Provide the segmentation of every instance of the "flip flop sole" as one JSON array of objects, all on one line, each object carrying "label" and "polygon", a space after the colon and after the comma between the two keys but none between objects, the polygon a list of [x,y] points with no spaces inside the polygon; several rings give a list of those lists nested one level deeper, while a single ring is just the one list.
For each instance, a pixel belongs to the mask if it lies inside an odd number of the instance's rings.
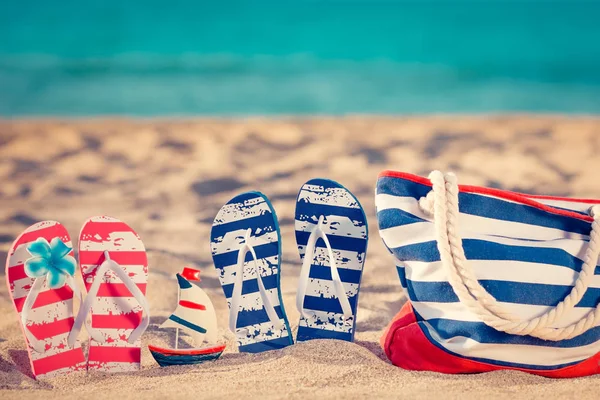
[{"label": "flip flop sole", "polygon": [[[27,347],[33,375],[38,378],[47,378],[86,368],[85,358],[78,340],[72,349],[68,346],[67,338],[74,324],[73,307],[73,290],[67,285],[57,289],[50,289],[45,282],[30,312],[27,327],[34,336],[45,343],[45,351],[41,353],[36,351],[29,343],[27,339]],[[60,223],[53,221],[44,221],[33,225],[25,230],[14,242],[8,254],[6,265],[6,278],[10,294],[21,325],[21,313],[27,296],[35,280],[27,275],[25,271],[25,261],[32,256],[27,250],[27,246],[39,238],[45,238],[49,243],[55,238],[59,238],[68,246],[72,248],[70,236],[64,227]],[[68,254],[73,256],[73,250]]]},{"label": "flip flop sole", "polygon": [[244,236],[248,229],[252,230],[250,243],[256,252],[262,280],[271,302],[283,326],[277,329],[266,312],[260,293],[254,269],[253,259],[250,252],[246,255],[242,291],[241,309],[238,314],[236,335],[240,352],[254,353],[286,347],[293,343],[280,292],[280,263],[281,255],[279,227],[274,209],[266,196],[258,192],[248,192],[236,196],[220,209],[214,221],[211,231],[211,249],[215,267],[226,298],[230,307],[232,294],[236,275],[238,253],[244,241]]},{"label": "flip flop sole", "polygon": [[102,216],[89,219],[82,228],[79,240],[79,250],[80,266],[87,292],[95,279],[102,279],[96,300],[91,308],[91,326],[104,337],[104,342],[98,342],[90,337],[88,356],[88,369],[110,372],[119,372],[136,371],[140,369],[141,355],[141,339],[129,344],[128,338],[132,331],[140,324],[142,317],[142,308],[122,281],[111,270],[102,277],[96,277],[97,268],[105,261],[104,251],[108,251],[111,259],[118,263],[145,296],[148,277],[148,263],[144,244],[134,230],[125,223],[110,217]]},{"label": "flip flop sole", "polygon": [[301,259],[304,259],[307,244],[310,234],[315,228],[321,214],[325,217],[323,229],[331,245],[336,260],[336,265],[354,316],[346,320],[343,316],[342,309],[332,281],[330,262],[325,243],[321,238],[317,241],[309,276],[309,280],[303,306],[310,316],[308,319],[301,315],[298,330],[297,341],[326,338],[353,341],[355,332],[357,305],[368,240],[368,226],[366,216],[359,202],[354,195],[339,183],[326,179],[313,179],[304,184],[298,195],[295,214],[295,227],[296,239]]}]

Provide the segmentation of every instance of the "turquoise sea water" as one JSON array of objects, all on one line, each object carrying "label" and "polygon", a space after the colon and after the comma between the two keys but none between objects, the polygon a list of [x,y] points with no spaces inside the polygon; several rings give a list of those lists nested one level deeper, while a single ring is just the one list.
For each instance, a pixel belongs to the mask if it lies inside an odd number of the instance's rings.
[{"label": "turquoise sea water", "polygon": [[326,0],[322,1],[217,1],[149,0],[59,1],[0,1],[0,116],[125,114],[146,116],[167,115],[330,114],[361,113],[387,114],[519,111],[585,113],[600,113],[600,2],[579,0],[429,1]]}]

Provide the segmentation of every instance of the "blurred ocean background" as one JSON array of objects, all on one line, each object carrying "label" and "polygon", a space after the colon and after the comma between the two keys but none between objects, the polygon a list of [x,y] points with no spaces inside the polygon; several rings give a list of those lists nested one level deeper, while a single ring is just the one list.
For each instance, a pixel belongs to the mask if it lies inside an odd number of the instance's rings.
[{"label": "blurred ocean background", "polygon": [[182,115],[369,114],[528,112],[600,113],[600,1],[565,0],[547,1],[453,1],[301,0],[259,1],[126,0],[74,1],[25,0],[0,2],[0,115],[10,117],[36,115],[81,116],[94,115],[177,116]]}]

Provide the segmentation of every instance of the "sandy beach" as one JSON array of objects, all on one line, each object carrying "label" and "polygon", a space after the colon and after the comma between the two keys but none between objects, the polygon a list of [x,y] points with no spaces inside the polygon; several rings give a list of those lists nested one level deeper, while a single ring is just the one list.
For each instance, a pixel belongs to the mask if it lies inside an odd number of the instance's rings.
[{"label": "sandy beach", "polygon": [[[379,238],[374,205],[374,190],[377,174],[387,168],[425,175],[434,169],[457,172],[460,182],[537,194],[600,198],[600,118],[522,115],[511,116],[394,118],[379,117],[250,119],[140,120],[0,120],[0,259],[4,262],[11,243],[26,227],[45,218],[62,222],[75,242],[84,220],[97,214],[118,217],[136,229],[148,249],[150,273],[148,295],[152,313],[151,324],[144,336],[143,369],[134,374],[112,375],[78,373],[42,382],[32,379],[22,334],[5,284],[4,268],[0,269],[0,398],[109,398],[113,399],[190,397],[199,398],[427,398],[462,399],[466,397],[529,399],[568,398],[599,399],[600,376],[570,380],[553,380],[511,371],[461,376],[405,371],[389,364],[378,343],[383,330],[405,301],[393,261]],[[370,221],[370,239],[359,305],[356,342],[314,341],[256,355],[238,353],[233,336],[226,328],[228,309],[211,260],[209,238],[211,223],[219,208],[239,191],[260,190],[272,200],[280,221],[283,241],[282,293],[292,330],[297,328],[299,315],[294,306],[300,262],[294,237],[294,202],[300,186],[312,177],[327,177],[343,183],[360,199]],[[159,368],[144,345],[173,345],[174,333],[157,329],[176,305],[175,274],[187,265],[202,270],[202,287],[209,293],[217,310],[221,335],[229,346],[219,361],[198,366]],[[85,343],[85,329],[80,338]]]}]

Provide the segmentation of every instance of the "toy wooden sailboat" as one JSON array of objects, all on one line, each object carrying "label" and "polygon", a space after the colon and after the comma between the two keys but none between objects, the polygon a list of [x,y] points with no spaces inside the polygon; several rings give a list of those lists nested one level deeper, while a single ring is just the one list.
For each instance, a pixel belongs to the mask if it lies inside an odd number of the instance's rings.
[{"label": "toy wooden sailboat", "polygon": [[[190,279],[200,281],[200,271],[185,267],[182,273],[176,275],[179,286],[179,297],[178,306],[170,317],[162,324],[159,328],[176,328],[175,349],[170,349],[149,345],[148,347],[152,355],[160,366],[196,364],[219,358],[225,348],[225,345],[216,345],[217,337],[217,326],[215,310],[207,294],[199,287],[190,283]],[[206,342],[210,344],[204,347],[188,349],[178,349],[179,328],[191,336],[196,345],[201,345]]]}]

